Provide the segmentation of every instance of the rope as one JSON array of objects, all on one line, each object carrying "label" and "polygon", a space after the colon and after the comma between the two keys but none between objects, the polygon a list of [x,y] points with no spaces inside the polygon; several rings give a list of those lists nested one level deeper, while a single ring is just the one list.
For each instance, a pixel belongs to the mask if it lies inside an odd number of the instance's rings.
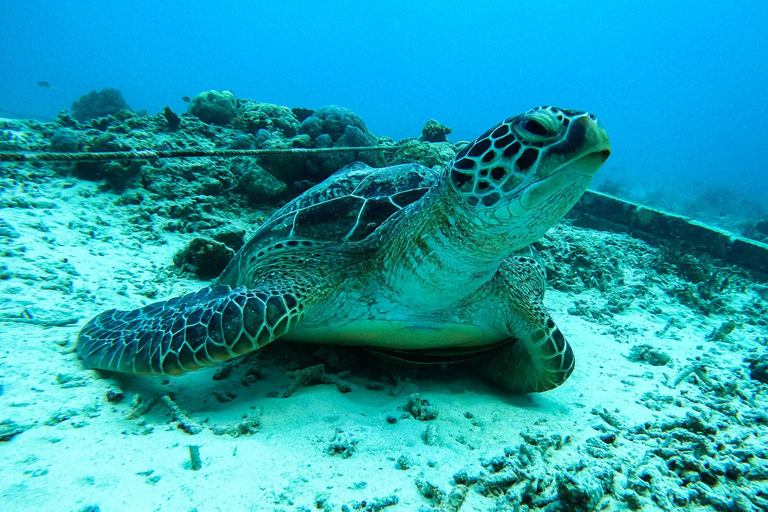
[{"label": "rope", "polygon": [[251,149],[237,150],[233,149],[211,150],[143,150],[108,152],[78,152],[74,153],[52,152],[28,152],[20,151],[0,152],[0,162],[41,162],[62,161],[67,162],[90,161],[135,160],[142,159],[151,160],[169,158],[227,157],[273,155],[271,154],[308,154],[359,151],[394,151],[404,147],[400,145],[393,146],[344,147],[324,148],[296,148],[274,149]]}]

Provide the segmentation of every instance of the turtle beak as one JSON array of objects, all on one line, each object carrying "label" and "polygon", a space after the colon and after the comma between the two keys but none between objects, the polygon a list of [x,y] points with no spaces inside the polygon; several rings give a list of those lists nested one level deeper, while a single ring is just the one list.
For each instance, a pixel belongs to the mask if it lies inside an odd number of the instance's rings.
[{"label": "turtle beak", "polygon": [[587,177],[593,177],[610,155],[610,149],[599,150],[587,154],[567,164],[557,172],[561,171],[569,174]]},{"label": "turtle beak", "polygon": [[581,152],[576,154],[567,162],[556,168],[553,174],[563,171],[569,174],[591,178],[598,170],[611,154],[610,140],[601,123],[590,113],[575,120],[570,128],[567,136],[562,142],[564,151],[567,147],[578,148],[584,148]]}]

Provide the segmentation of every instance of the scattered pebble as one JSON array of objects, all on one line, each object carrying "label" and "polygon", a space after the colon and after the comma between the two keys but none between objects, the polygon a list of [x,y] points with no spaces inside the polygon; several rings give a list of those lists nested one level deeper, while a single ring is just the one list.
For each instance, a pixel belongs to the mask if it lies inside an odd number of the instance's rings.
[{"label": "scattered pebble", "polygon": [[341,510],[344,512],[360,511],[365,512],[377,512],[391,506],[397,505],[399,502],[399,498],[395,494],[381,498],[377,498],[360,502],[354,502],[349,505],[342,505]]},{"label": "scattered pebble", "polygon": [[325,373],[325,368],[323,364],[319,364],[300,370],[287,372],[288,377],[295,380],[283,394],[284,399],[290,396],[303,386],[321,383],[326,384],[335,384],[341,393],[346,393],[352,391],[351,386],[343,380],[349,377],[348,372],[342,372],[337,375]]},{"label": "scattered pebble", "polygon": [[176,423],[177,428],[191,435],[195,435],[199,433],[203,430],[202,426],[188,417],[185,412],[180,409],[176,403],[172,400],[170,396],[166,395],[162,397],[163,401],[170,410],[172,414],[173,419]]},{"label": "scattered pebble", "polygon": [[106,394],[107,402],[115,404],[120,403],[124,398],[124,392],[117,390],[109,390]]},{"label": "scattered pebble", "polygon": [[735,330],[737,326],[735,322],[729,320],[724,322],[717,328],[712,331],[706,338],[707,340],[712,341],[723,341],[727,340],[730,334]]},{"label": "scattered pebble", "polygon": [[422,399],[418,393],[410,394],[404,409],[415,418],[421,421],[427,421],[437,418],[439,411],[435,406],[430,405],[429,401],[425,399]]},{"label": "scattered pebble", "polygon": [[25,429],[21,426],[12,420],[7,419],[0,421],[0,442],[8,442],[16,436],[22,433]]},{"label": "scattered pebble", "polygon": [[357,449],[357,445],[360,441],[355,436],[341,429],[337,429],[326,450],[327,455],[339,455],[343,458],[348,458],[352,456]]},{"label": "scattered pebble", "polygon": [[396,467],[402,470],[406,470],[410,469],[414,466],[414,462],[412,458],[406,454],[402,454],[404,455],[399,456],[396,463]]},{"label": "scattered pebble", "polygon": [[660,366],[671,365],[672,361],[671,357],[662,351],[647,344],[642,344],[631,347],[628,359],[634,362],[642,362],[647,363],[653,366]]},{"label": "scattered pebble", "polygon": [[202,467],[202,462],[201,460],[199,446],[195,445],[188,445],[189,455],[189,466],[192,471],[199,471]]},{"label": "scattered pebble", "polygon": [[425,427],[424,440],[425,444],[429,446],[437,446],[439,443],[437,429],[436,424],[430,423]]}]

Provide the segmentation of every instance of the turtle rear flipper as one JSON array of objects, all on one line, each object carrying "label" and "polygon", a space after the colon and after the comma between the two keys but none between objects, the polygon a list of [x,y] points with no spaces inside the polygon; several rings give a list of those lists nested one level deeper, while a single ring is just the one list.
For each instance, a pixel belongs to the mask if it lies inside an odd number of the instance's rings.
[{"label": "turtle rear flipper", "polygon": [[183,296],[130,311],[109,310],[90,320],[78,334],[77,352],[87,367],[136,374],[176,374],[228,360],[260,348],[286,333],[300,320],[304,308],[299,294],[239,287],[232,290],[229,286],[214,286]]}]

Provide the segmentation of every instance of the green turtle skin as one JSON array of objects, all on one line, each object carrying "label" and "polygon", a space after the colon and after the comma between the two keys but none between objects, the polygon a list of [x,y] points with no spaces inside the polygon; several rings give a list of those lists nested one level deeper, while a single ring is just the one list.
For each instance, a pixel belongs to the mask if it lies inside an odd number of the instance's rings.
[{"label": "green turtle skin", "polygon": [[136,374],[176,374],[219,363],[255,350],[279,338],[300,342],[366,346],[407,359],[460,357],[488,379],[513,392],[544,392],[563,384],[574,371],[573,351],[543,305],[546,272],[530,246],[575,204],[611,151],[606,131],[591,113],[539,106],[496,125],[462,149],[443,172],[412,163],[376,169],[356,161],[282,207],[260,227],[211,287],[131,311],[108,310],[89,321],[78,334],[77,352],[87,367]]}]

